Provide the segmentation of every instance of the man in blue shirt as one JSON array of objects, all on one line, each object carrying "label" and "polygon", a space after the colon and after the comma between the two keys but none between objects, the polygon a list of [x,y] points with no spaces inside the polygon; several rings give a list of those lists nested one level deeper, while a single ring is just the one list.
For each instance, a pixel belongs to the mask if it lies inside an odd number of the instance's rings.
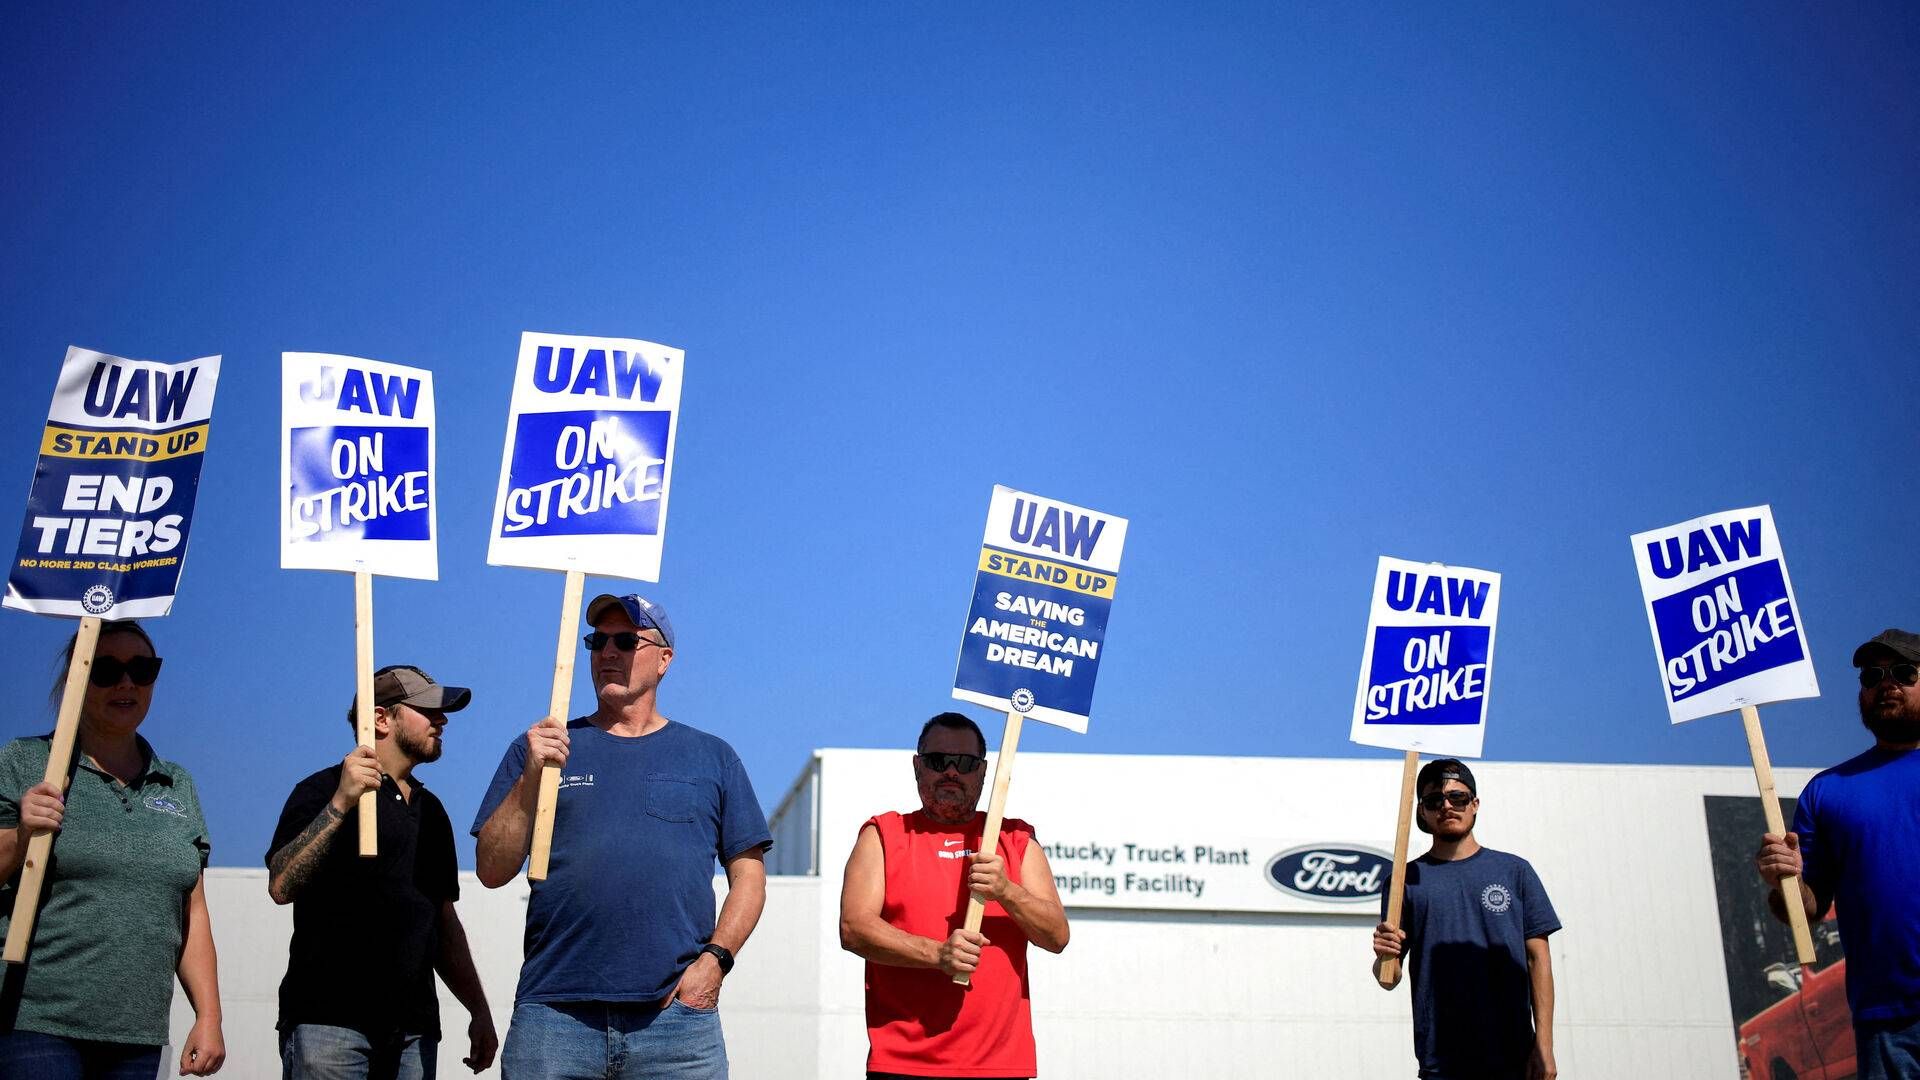
[{"label": "man in blue shirt", "polygon": [[[532,884],[516,1002],[501,1060],[504,1074],[514,1080],[671,1076],[685,1080],[725,1080],[728,1063],[717,1009],[721,983],[761,915],[765,894],[764,854],[772,839],[739,756],[723,740],[668,718],[657,710],[656,691],[674,656],[674,634],[661,606],[632,595],[600,595],[588,604],[586,642],[598,704],[594,713],[567,723],[546,717],[509,746],[476,817],[477,877],[489,888],[510,882],[528,857],[541,767],[563,766],[547,879]],[[714,860],[723,863],[730,888],[716,920],[712,883]]]},{"label": "man in blue shirt", "polygon": [[1542,883],[1525,859],[1481,846],[1473,836],[1479,803],[1472,771],[1455,759],[1428,762],[1417,778],[1419,829],[1434,836],[1431,850],[1406,866],[1404,911],[1399,929],[1380,922],[1373,937],[1375,979],[1385,959],[1404,956],[1410,978],[1418,1077],[1425,1080],[1550,1080],[1557,1075],[1552,1042],[1553,985],[1547,937],[1561,928]]},{"label": "man in blue shirt", "polygon": [[1814,777],[1800,794],[1790,834],[1764,836],[1755,862],[1760,875],[1773,890],[1768,899],[1775,917],[1786,920],[1785,901],[1777,886],[1784,876],[1800,875],[1800,900],[1810,922],[1818,922],[1833,903],[1846,956],[1846,985],[1856,1038],[1858,1076],[1863,1080],[1920,1077],[1920,898],[1915,867],[1920,864],[1920,686],[1920,635],[1891,628],[1858,647],[1852,661],[1860,671],[1859,711],[1876,741],[1871,749]]}]

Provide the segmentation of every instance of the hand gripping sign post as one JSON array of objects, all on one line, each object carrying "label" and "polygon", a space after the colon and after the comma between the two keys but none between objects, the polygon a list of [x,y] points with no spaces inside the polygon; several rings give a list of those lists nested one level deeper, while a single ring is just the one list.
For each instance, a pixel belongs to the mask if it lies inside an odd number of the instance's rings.
[{"label": "hand gripping sign post", "polygon": [[[996,851],[1023,718],[1028,717],[1084,734],[1128,524],[1128,520],[996,485],[993,493],[956,674],[953,697],[1006,711],[1006,726],[994,770],[993,785],[980,851]],[[978,933],[986,905],[978,894],[969,897],[965,928]],[[970,981],[964,974],[953,981],[965,985]]]},{"label": "hand gripping sign post", "polygon": [[[102,619],[160,617],[170,612],[186,550],[220,364],[218,355],[174,364],[127,359],[70,347],[60,374],[43,436],[16,558],[10,570],[4,606],[80,620],[44,778],[66,790],[88,676]],[[54,836],[46,832],[29,839],[3,956],[8,963],[25,962]]]},{"label": "hand gripping sign post", "polygon": [[[684,361],[683,351],[640,340],[527,333],[522,336],[488,554],[489,564],[562,571],[566,574],[549,715],[567,721],[584,578],[586,573],[654,581],[659,578]],[[550,766],[542,769],[528,867],[528,879],[541,882],[547,875],[561,770]]]},{"label": "hand gripping sign post", "polygon": [[[374,746],[372,575],[378,575],[437,580],[432,378],[425,370],[361,358],[311,353],[282,354],[281,568],[343,571],[354,574],[355,594],[357,740],[360,746]],[[359,800],[359,853],[363,858],[377,855],[377,792],[368,791]]]},{"label": "hand gripping sign post", "polygon": [[[1385,923],[1397,928],[1401,918],[1409,837],[1419,756],[1478,757],[1482,751],[1499,602],[1500,575],[1490,571],[1381,557],[1378,564],[1350,737],[1357,744],[1405,750],[1394,856]],[[1389,988],[1399,980],[1398,958],[1383,961],[1378,980]]]},{"label": "hand gripping sign post", "polygon": [[[1706,516],[1634,535],[1631,540],[1671,721],[1677,723],[1738,708],[1741,713],[1768,828],[1774,835],[1786,832],[1756,706],[1761,703],[1819,696],[1816,676],[1769,505]],[[1780,882],[1800,963],[1811,964],[1815,957],[1796,875]]]}]

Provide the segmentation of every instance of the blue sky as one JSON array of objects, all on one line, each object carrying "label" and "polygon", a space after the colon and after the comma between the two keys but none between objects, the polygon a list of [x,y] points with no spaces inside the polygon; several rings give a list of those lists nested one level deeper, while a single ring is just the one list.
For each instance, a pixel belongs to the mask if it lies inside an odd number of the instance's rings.
[{"label": "blue sky", "polygon": [[[22,507],[55,373],[69,343],[142,358],[225,357],[191,551],[174,614],[152,628],[169,662],[144,733],[199,778],[220,864],[258,864],[286,789],[346,751],[353,668],[350,578],[277,569],[278,353],[331,351],[432,368],[439,404],[441,581],[377,583],[377,653],[477,691],[426,778],[464,827],[505,744],[545,709],[561,576],[485,565],[483,554],[520,331],[643,337],[687,350],[684,415],[659,597],[682,639],[662,707],[733,742],[769,809],[816,745],[900,746],[947,698],[989,493],[998,482],[1130,517],[1132,525],[1089,734],[1030,727],[1026,750],[1390,757],[1346,742],[1375,558],[1382,554],[1479,566],[1505,574],[1487,757],[1506,760],[1745,763],[1737,719],[1667,724],[1626,536],[1691,516],[1772,503],[1827,696],[1763,709],[1775,763],[1823,766],[1866,744],[1852,704],[1850,647],[1888,625],[1920,626],[1908,563],[1920,524],[1911,476],[1920,406],[1920,16],[1895,4],[1829,9],[1731,3],[1599,12],[1580,6],[836,6],[410,6],[392,13],[265,7],[16,9],[0,39],[1,506]],[[8,611],[0,619],[0,678],[15,688],[10,735],[50,728],[43,692],[67,624]]]}]

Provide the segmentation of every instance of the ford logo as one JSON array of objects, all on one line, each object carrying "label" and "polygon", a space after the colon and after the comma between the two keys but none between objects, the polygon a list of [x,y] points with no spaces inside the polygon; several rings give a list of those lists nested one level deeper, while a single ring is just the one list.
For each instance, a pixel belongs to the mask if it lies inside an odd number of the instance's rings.
[{"label": "ford logo", "polygon": [[1294,848],[1276,855],[1266,865],[1266,880],[1281,891],[1313,900],[1352,903],[1375,900],[1386,891],[1392,868],[1392,856],[1371,849],[1324,845],[1311,845]]}]

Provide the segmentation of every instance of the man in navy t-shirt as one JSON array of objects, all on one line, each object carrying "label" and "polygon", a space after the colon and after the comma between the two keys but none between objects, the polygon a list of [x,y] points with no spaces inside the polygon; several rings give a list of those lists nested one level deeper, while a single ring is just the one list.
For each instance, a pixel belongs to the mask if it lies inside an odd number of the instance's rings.
[{"label": "man in navy t-shirt", "polygon": [[1561,927],[1540,880],[1524,858],[1480,846],[1472,834],[1480,804],[1472,771],[1455,759],[1429,762],[1419,773],[1417,826],[1434,837],[1430,851],[1407,865],[1401,927],[1380,923],[1373,936],[1375,978],[1384,959],[1403,956],[1412,982],[1412,1007],[1419,1078],[1428,1080],[1550,1080],[1558,1074],[1552,1047],[1553,986],[1547,938]]},{"label": "man in navy t-shirt", "polygon": [[1791,834],[1764,836],[1755,862],[1760,875],[1774,890],[1768,898],[1775,917],[1786,920],[1785,902],[1777,887],[1783,876],[1801,875],[1801,900],[1810,922],[1818,922],[1834,902],[1847,965],[1846,984],[1855,1032],[1859,1078],[1920,1077],[1920,889],[1915,867],[1920,864],[1920,686],[1920,635],[1891,628],[1857,648],[1852,661],[1860,671],[1859,711],[1877,741],[1871,749],[1812,778],[1799,797]]},{"label": "man in navy t-shirt", "polygon": [[[598,700],[596,712],[568,723],[546,717],[509,746],[475,819],[478,878],[490,888],[512,881],[528,857],[541,768],[562,766],[548,877],[532,884],[524,942],[524,959],[502,1060],[503,1073],[515,1079],[669,1075],[690,1080],[726,1078],[727,1061],[717,1008],[721,983],[761,915],[765,894],[764,858],[771,836],[741,761],[726,741],[666,718],[656,707],[657,689],[673,658],[674,634],[662,608],[637,596],[600,595],[588,604],[586,644]],[[716,919],[711,877],[716,858],[724,865],[730,887]]]}]

